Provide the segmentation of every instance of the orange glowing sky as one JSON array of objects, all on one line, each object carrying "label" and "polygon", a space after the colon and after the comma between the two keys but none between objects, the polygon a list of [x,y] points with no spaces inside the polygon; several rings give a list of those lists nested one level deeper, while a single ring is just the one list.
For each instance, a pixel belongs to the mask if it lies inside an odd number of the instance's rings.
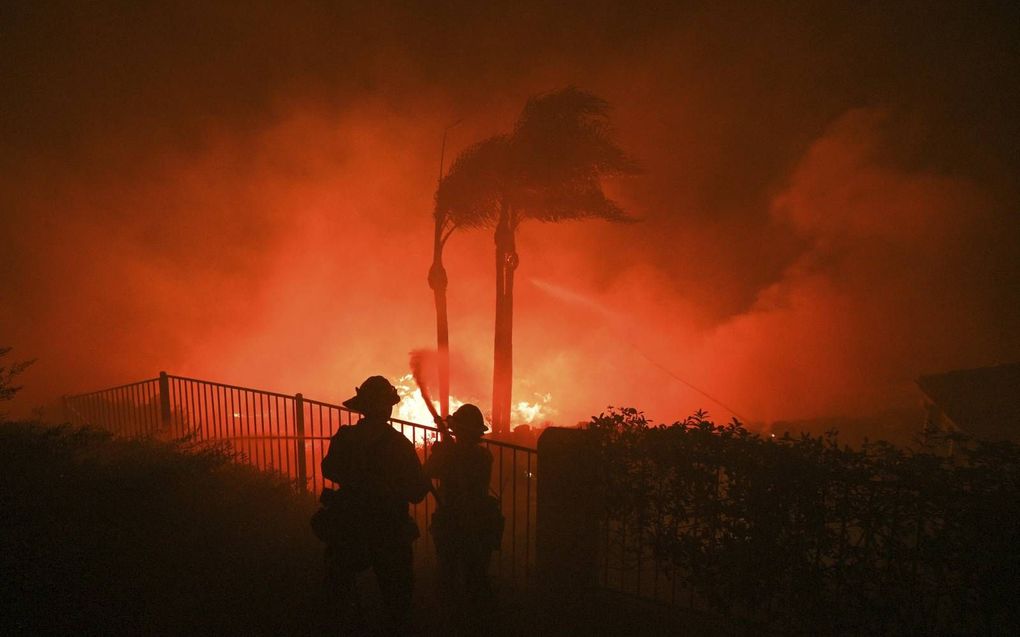
[{"label": "orange glowing sky", "polygon": [[[527,96],[573,83],[610,101],[620,144],[640,160],[645,173],[606,186],[642,222],[624,226],[590,223],[522,226],[515,306],[515,399],[533,401],[549,393],[553,421],[571,425],[611,405],[638,405],[659,419],[675,419],[701,406],[725,418],[728,411],[690,388],[691,383],[753,422],[858,415],[916,403],[912,382],[918,373],[1010,361],[1020,357],[1017,191],[1018,22],[1010,16],[910,5],[853,9],[715,7],[657,8],[598,2],[557,7],[458,3],[430,7],[255,3],[243,11],[196,2],[129,8],[12,4],[0,26],[2,169],[0,173],[0,342],[38,359],[13,410],[22,413],[59,395],[149,377],[160,371],[342,400],[367,374],[404,375],[408,351],[434,342],[434,317],[425,275],[431,258],[430,217],[442,129],[453,120],[449,158],[476,140],[508,130]],[[456,234],[447,249],[454,395],[487,406],[491,380],[493,300],[491,234],[476,231]]]}]

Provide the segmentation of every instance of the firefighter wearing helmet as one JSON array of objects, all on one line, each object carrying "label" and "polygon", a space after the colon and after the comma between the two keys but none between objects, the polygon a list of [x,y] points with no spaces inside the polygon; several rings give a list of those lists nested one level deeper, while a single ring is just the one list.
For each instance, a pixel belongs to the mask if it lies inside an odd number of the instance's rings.
[{"label": "firefighter wearing helmet", "polygon": [[498,499],[489,495],[490,476],[493,458],[488,449],[481,444],[481,437],[487,430],[481,411],[474,404],[464,404],[446,419],[455,440],[444,440],[434,446],[424,468],[427,476],[438,480],[438,507],[432,518],[431,529],[440,565],[440,596],[441,606],[452,621],[479,624],[492,600],[487,571],[492,552],[499,547],[504,523]]},{"label": "firefighter wearing helmet", "polygon": [[408,512],[408,504],[422,501],[432,484],[425,478],[414,445],[388,423],[394,407],[400,400],[396,390],[383,376],[371,376],[357,389],[355,395],[342,404],[363,416],[354,426],[341,426],[332,437],[321,466],[323,476],[339,485],[338,489],[324,489],[321,499],[324,506],[313,519],[313,530],[326,542],[327,586],[335,598],[340,622],[349,627],[360,622],[360,606],[355,585],[357,573],[370,568],[374,570],[382,597],[385,619],[391,630],[400,632],[409,621],[413,587],[412,544],[419,530]]}]

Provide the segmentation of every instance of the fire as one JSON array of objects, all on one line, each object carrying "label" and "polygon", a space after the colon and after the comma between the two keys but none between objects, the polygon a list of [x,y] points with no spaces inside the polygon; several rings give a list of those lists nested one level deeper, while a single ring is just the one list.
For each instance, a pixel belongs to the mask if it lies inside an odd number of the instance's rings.
[{"label": "fire", "polygon": [[[394,384],[402,401],[395,406],[394,415],[398,419],[419,424],[432,425],[433,419],[426,406],[420,390],[415,383],[412,374],[406,374],[398,379]],[[545,424],[555,413],[555,409],[551,406],[552,396],[548,393],[535,393],[532,402],[526,401],[518,401],[513,404],[511,411],[511,422],[515,425],[525,424],[530,425]],[[451,395],[449,400],[451,413],[467,402]]]},{"label": "fire", "polygon": [[[416,385],[412,374],[406,374],[397,380],[395,387],[402,400],[395,406],[395,418],[419,424],[429,425],[433,424],[433,418],[426,405],[420,390]],[[451,412],[465,403],[464,402],[451,395],[449,400]]]},{"label": "fire", "polygon": [[555,411],[550,405],[552,397],[549,393],[542,394],[536,393],[535,395],[537,399],[535,402],[519,401],[512,406],[511,413],[511,422],[514,424],[524,424],[533,425],[548,422]]}]

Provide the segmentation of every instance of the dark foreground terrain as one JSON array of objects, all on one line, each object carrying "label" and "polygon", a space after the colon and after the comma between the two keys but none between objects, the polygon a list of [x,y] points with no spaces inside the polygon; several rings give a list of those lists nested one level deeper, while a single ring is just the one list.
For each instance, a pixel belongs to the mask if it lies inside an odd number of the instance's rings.
[{"label": "dark foreground terrain", "polygon": [[[117,440],[97,431],[8,422],[0,428],[0,573],[4,573],[0,609],[0,634],[328,634],[322,619],[324,603],[320,593],[321,547],[308,528],[308,519],[317,504],[281,479],[232,462],[229,455],[218,448],[179,442]],[[590,597],[571,601],[550,599],[537,592],[516,594],[504,589],[486,632],[493,634],[724,634],[732,632],[695,616],[677,616],[661,607],[613,598]],[[418,575],[416,626],[421,634],[445,633],[431,596],[432,573],[425,567]],[[363,581],[370,622],[378,617],[370,574]]]},{"label": "dark foreground terrain", "polygon": [[9,424],[0,427],[0,502],[3,512],[0,557],[7,582],[2,620],[7,630],[27,634],[42,632],[126,634],[161,633],[279,633],[292,631],[308,603],[312,575],[319,569],[319,548],[306,523],[315,502],[298,496],[284,481],[235,464],[220,450],[181,443],[118,440],[96,431]]}]

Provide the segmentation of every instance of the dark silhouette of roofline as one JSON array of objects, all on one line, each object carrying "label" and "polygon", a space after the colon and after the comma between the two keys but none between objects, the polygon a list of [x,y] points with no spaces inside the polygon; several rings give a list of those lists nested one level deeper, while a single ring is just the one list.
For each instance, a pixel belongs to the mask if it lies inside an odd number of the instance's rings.
[{"label": "dark silhouette of roofline", "polygon": [[1010,363],[995,366],[958,370],[935,374],[921,375],[916,382],[922,392],[962,432],[980,438],[993,440],[1020,439],[1020,363]]}]

